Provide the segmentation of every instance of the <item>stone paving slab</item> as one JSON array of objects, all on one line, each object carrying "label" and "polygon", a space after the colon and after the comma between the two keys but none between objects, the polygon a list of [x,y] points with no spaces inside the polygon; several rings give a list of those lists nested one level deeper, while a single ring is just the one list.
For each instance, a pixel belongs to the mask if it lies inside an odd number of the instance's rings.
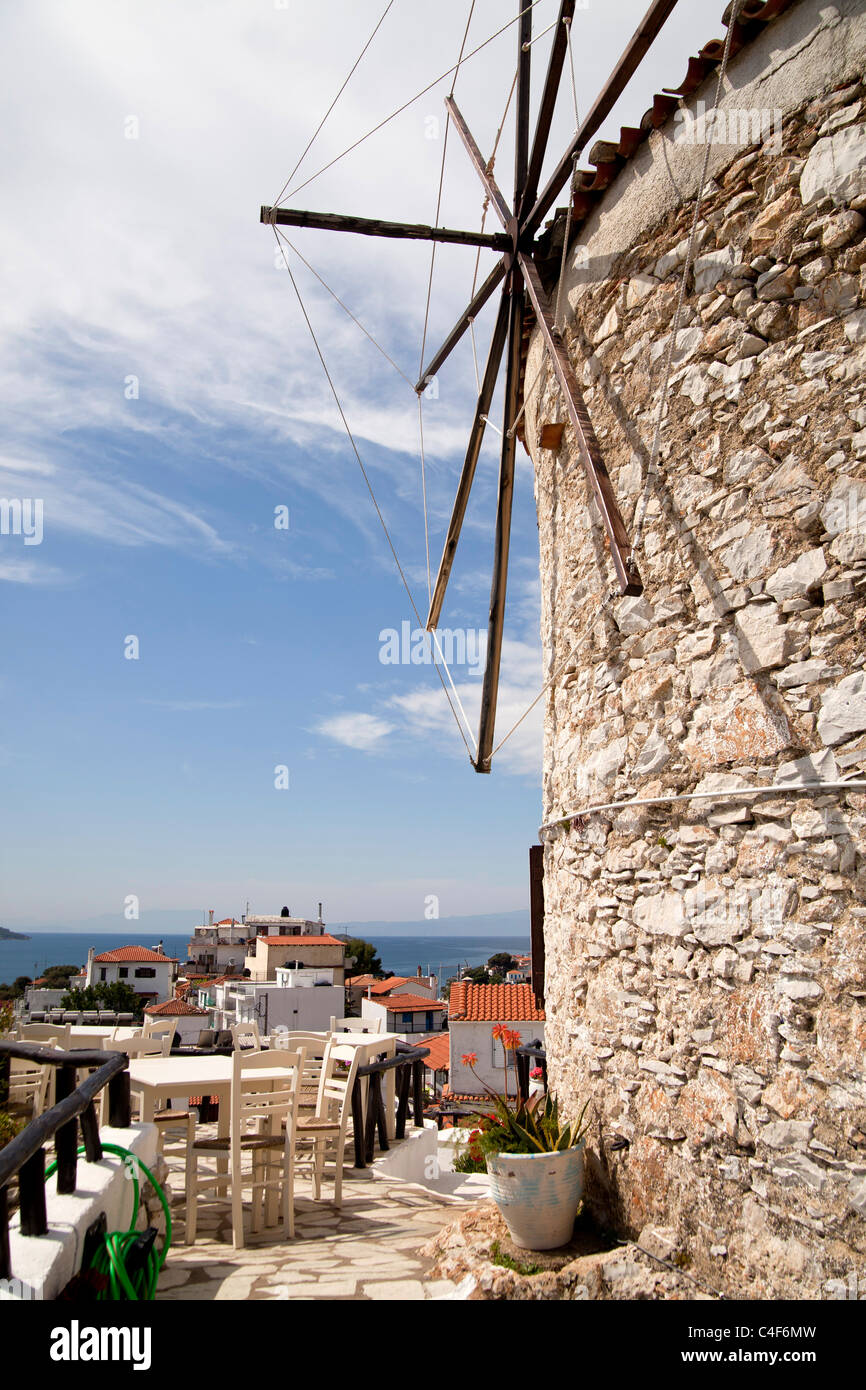
[{"label": "stone paving slab", "polygon": [[342,1207],[336,1210],[331,1203],[332,1183],[325,1181],[322,1202],[313,1201],[310,1181],[299,1175],[295,1185],[295,1240],[285,1241],[280,1226],[252,1235],[247,1227],[245,1248],[233,1249],[229,1202],[204,1199],[200,1206],[196,1244],[190,1247],[183,1245],[183,1172],[171,1159],[167,1188],[171,1195],[176,1244],[172,1246],[156,1292],[157,1301],[289,1300],[413,1301],[454,1298],[456,1285],[444,1278],[428,1279],[434,1260],[420,1254],[421,1247],[468,1205],[465,1198],[442,1194],[425,1187],[344,1169]]}]

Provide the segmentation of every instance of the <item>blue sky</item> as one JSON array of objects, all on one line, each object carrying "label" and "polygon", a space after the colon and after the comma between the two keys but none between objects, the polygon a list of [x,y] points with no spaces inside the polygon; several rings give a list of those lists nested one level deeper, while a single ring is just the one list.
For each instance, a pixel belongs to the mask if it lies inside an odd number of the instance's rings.
[{"label": "blue sky", "polygon": [[[0,17],[8,78],[0,95],[6,211],[0,241],[7,277],[0,305],[0,382],[6,422],[0,447],[0,498],[40,498],[45,512],[42,544],[1,534],[0,922],[57,924],[116,909],[120,928],[124,898],[137,894],[142,910],[214,906],[219,914],[291,908],[311,915],[321,898],[328,918],[422,919],[432,894],[442,915],[512,910],[527,903],[527,851],[540,819],[541,707],[504,748],[489,778],[475,775],[432,668],[382,664],[380,632],[414,619],[274,245],[257,209],[273,200],[384,7],[354,0],[323,7],[265,3],[33,3]],[[422,613],[427,585],[415,395],[298,262],[292,264]],[[453,2],[429,11],[399,0],[295,180],[297,185],[454,61],[470,5]],[[441,155],[443,84],[287,203],[415,221],[432,221]],[[430,255],[428,247],[298,231],[291,238],[411,378],[417,373]],[[540,690],[537,539],[530,462],[519,452],[499,736]],[[472,347],[466,340],[440,376],[438,399],[424,401],[431,563],[435,573],[475,399]],[[489,431],[441,626],[486,631],[499,438]],[[574,27],[579,99],[585,109],[646,7],[642,0],[579,10]],[[691,0],[609,127],[643,112],[654,86],[677,83],[690,50],[719,32],[720,3]],[[461,71],[456,93],[483,149],[489,152],[514,70],[513,28]],[[476,255],[465,247],[438,250],[428,342],[437,344],[469,297]],[[477,228],[481,202],[476,176],[451,132],[441,222]],[[511,17],[510,6],[477,0],[469,48]],[[481,679],[464,664],[453,673],[474,729]],[[557,157],[574,124],[565,86],[550,151]],[[509,188],[511,133],[507,125],[496,172]],[[555,18],[556,0],[540,0],[536,33]],[[539,85],[550,38],[535,49]],[[289,789],[275,788],[275,768],[289,768]],[[289,508],[288,530],[273,526],[278,506]],[[127,637],[139,639],[138,660],[124,658]],[[476,326],[483,361],[490,317]]]}]

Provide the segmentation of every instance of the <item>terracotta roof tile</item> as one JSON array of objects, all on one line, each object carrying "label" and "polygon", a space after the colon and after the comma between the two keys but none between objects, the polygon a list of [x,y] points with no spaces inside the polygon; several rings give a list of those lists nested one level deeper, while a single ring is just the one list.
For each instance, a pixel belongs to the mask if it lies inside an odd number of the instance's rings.
[{"label": "terracotta roof tile", "polygon": [[176,963],[178,958],[171,958],[153,950],[139,945],[127,945],[94,956],[94,963],[121,963],[128,962],[151,963]]},{"label": "terracotta roof tile", "polygon": [[450,1070],[450,1035],[446,1032],[420,1039],[413,1039],[418,1045],[428,1049],[430,1055],[424,1059],[424,1066],[435,1071]]},{"label": "terracotta roof tile", "polygon": [[255,939],[264,942],[268,945],[334,945],[345,946],[344,942],[329,934],[322,935],[272,936],[261,936]]},{"label": "terracotta roof tile", "polygon": [[424,1009],[429,1010],[433,1009],[443,1010],[447,1007],[444,1002],[409,994],[388,996],[382,1001],[389,1011],[401,1012]]},{"label": "terracotta roof tile", "polygon": [[162,1003],[149,1006],[143,1011],[150,1015],[156,1015],[164,1017],[195,1016],[207,1016],[207,1011],[197,1007],[183,999],[173,998]]},{"label": "terracotta roof tile", "polygon": [[531,986],[525,983],[509,984],[480,984],[468,981],[455,982],[451,987],[449,1003],[449,1016],[454,1021],[481,1021],[500,1022],[545,1021],[545,1012],[537,1006]]}]

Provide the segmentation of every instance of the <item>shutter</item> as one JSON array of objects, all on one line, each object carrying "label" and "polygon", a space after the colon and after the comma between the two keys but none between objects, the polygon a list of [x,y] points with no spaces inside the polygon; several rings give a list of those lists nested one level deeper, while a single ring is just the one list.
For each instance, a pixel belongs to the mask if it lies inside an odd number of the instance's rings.
[{"label": "shutter", "polygon": [[543,876],[544,870],[543,845],[531,845],[529,853],[530,875],[531,958],[531,983],[537,1006],[544,1008],[545,947],[544,942],[544,897]]}]

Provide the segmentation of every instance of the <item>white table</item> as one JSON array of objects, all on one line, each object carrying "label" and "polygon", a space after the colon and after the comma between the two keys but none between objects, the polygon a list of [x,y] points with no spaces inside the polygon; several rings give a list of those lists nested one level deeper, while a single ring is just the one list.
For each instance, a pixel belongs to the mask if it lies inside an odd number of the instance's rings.
[{"label": "white table", "polygon": [[73,1026],[70,1036],[69,1045],[71,1050],[79,1050],[89,1048],[94,1048],[98,1051],[98,1042],[103,1041],[109,1041],[113,1035],[116,1041],[122,1041],[139,1036],[141,1029],[133,1026],[115,1028],[110,1025],[81,1025]]}]

